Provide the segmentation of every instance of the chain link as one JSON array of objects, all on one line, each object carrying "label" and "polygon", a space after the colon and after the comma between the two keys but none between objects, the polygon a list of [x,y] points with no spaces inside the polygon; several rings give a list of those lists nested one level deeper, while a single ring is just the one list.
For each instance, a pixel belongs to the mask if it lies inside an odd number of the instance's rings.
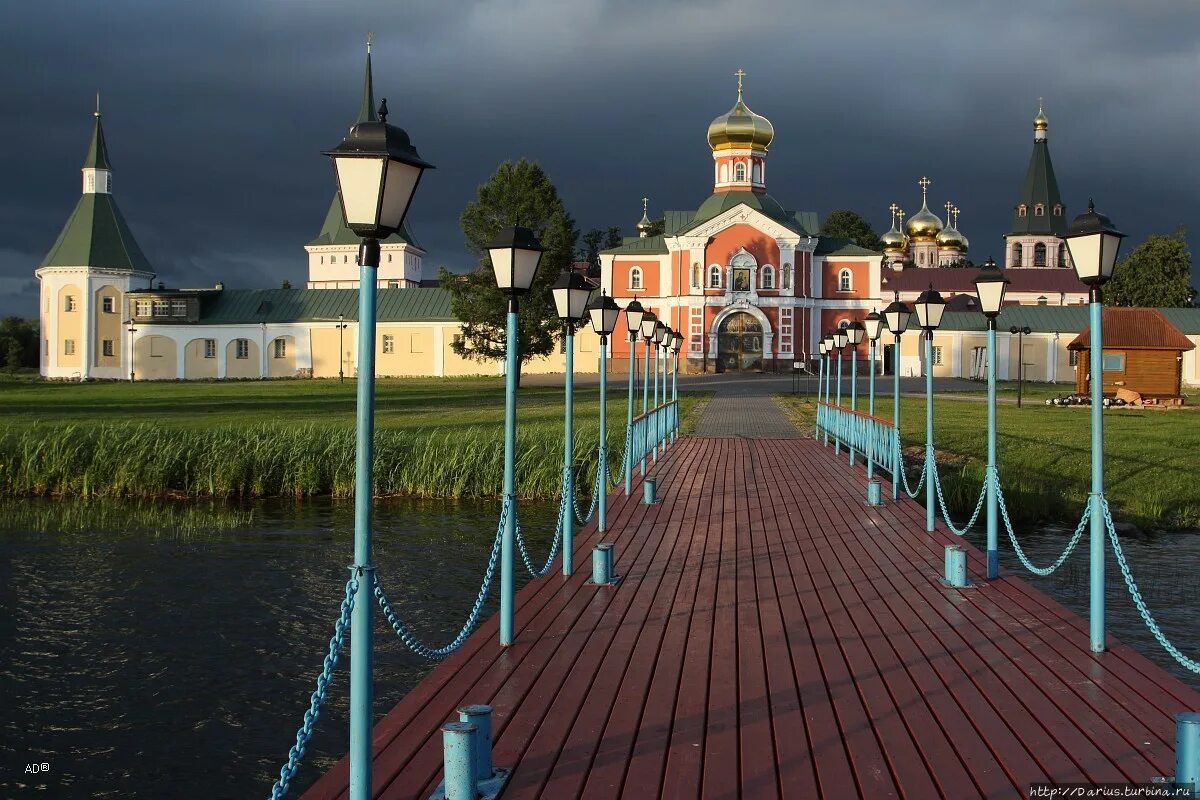
[{"label": "chain link", "polygon": [[911,489],[909,484],[898,437],[896,446],[897,454],[897,470],[900,475],[902,487],[909,497],[914,498],[918,497],[921,491],[927,476],[928,466],[928,458],[923,461],[920,479],[915,490]]},{"label": "chain link", "polygon": [[1200,663],[1184,655],[1164,634],[1148,608],[1133,577],[1115,529],[1106,497],[1101,494],[1100,499],[1104,516],[1104,520],[1117,562],[1131,597],[1144,622],[1159,644],[1183,667],[1194,673],[1200,674]]},{"label": "chain link", "polygon": [[983,507],[987,486],[987,478],[983,484],[974,511],[969,520],[962,528],[956,527],[951,518],[944,498],[942,485],[939,471],[934,461],[932,472],[938,502],[942,511],[943,521],[952,533],[960,537],[969,532],[976,522]]},{"label": "chain link", "polygon": [[280,777],[273,785],[270,796],[271,800],[279,800],[287,794],[291,780],[295,777],[319,717],[333,672],[336,667],[344,642],[359,585],[358,577],[351,577],[346,583],[345,594],[324,661],[322,670],[316,681],[316,688],[310,697],[310,706],[304,715],[302,724],[297,732],[295,745],[290,749],[287,762],[280,770]]},{"label": "chain link", "polygon": [[483,580],[470,613],[456,636],[447,644],[441,647],[433,647],[420,641],[412,631],[409,625],[398,617],[376,574],[374,585],[374,594],[387,621],[399,638],[413,653],[432,660],[440,660],[461,646],[477,623],[488,594],[499,560],[502,538],[507,515],[511,512],[509,501],[507,497],[503,502],[495,539]]},{"label": "chain link", "polygon": [[1064,550],[1049,567],[1038,567],[1029,560],[1020,545],[1013,528],[998,476],[993,472],[992,478],[995,482],[997,502],[1007,534],[1015,552],[1021,562],[1030,572],[1043,577],[1049,576],[1062,566],[1077,546],[1091,516],[1091,502],[1086,503],[1084,510],[1072,536]]}]

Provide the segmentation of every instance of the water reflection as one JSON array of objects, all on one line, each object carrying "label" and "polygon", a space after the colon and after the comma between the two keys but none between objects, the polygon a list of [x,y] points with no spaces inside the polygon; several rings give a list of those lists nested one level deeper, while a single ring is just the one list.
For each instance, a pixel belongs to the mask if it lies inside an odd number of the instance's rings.
[{"label": "water reflection", "polygon": [[[232,511],[254,514],[251,528],[204,527],[202,522],[173,535],[167,529],[41,532],[19,522],[0,533],[0,702],[5,710],[0,728],[0,795],[13,796],[24,788],[48,790],[52,796],[88,798],[239,797],[266,795],[292,742],[328,644],[351,558],[352,506],[347,503],[261,504]],[[426,638],[439,644],[453,636],[475,597],[495,530],[497,503],[386,501],[376,507],[376,558],[394,604]],[[295,789],[301,791],[346,751],[348,651],[343,658]],[[383,623],[377,625],[376,710],[382,716],[432,667],[406,650]],[[521,514],[536,552],[545,552],[555,508],[526,504]],[[23,775],[28,762],[49,762],[47,775]],[[46,519],[48,510],[29,505]]]}]

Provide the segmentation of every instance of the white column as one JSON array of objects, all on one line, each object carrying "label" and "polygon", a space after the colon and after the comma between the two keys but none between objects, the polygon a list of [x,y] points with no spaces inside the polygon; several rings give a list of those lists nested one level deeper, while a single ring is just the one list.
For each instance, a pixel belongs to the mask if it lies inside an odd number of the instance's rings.
[{"label": "white column", "polygon": [[1053,383],[1057,383],[1057,364],[1058,334],[1053,334],[1047,338],[1046,369],[1046,380]]},{"label": "white column", "polygon": [[435,325],[433,335],[434,361],[434,376],[439,377],[444,377],[445,373],[445,361],[444,357],[445,337],[445,330],[443,326],[439,325]]},{"label": "white column", "polygon": [[268,374],[267,334],[265,322],[260,325],[260,378],[266,378]]},{"label": "white column", "polygon": [[175,375],[176,379],[182,379],[186,377],[186,347],[189,337],[185,334],[181,336],[178,335],[170,337],[175,341],[176,359]]},{"label": "white column", "polygon": [[81,336],[80,344],[81,350],[81,380],[85,380],[89,377],[91,368],[95,357],[92,351],[93,341],[92,333],[94,322],[93,295],[90,276],[84,276],[82,283],[82,295],[80,299],[82,315]]},{"label": "white column", "polygon": [[223,379],[227,377],[226,349],[229,341],[223,341],[220,337],[215,337],[216,347],[216,371],[218,379]]}]

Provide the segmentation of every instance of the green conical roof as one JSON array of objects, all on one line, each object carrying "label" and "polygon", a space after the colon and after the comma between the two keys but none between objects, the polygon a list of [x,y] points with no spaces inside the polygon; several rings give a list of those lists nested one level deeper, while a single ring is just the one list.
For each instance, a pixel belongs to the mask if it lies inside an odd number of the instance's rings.
[{"label": "green conical roof", "polygon": [[[1012,234],[1061,235],[1067,232],[1065,207],[1060,215],[1054,215],[1054,207],[1061,204],[1061,198],[1048,148],[1048,142],[1044,138],[1035,141],[1027,172],[1017,207],[1014,211]],[[1034,215],[1038,203],[1044,207],[1044,214],[1040,216]],[[1019,208],[1022,203],[1026,206],[1026,215],[1021,217]]]},{"label": "green conical roof", "polygon": [[154,272],[137,243],[111,195],[100,193],[86,193],[82,197],[40,267],[71,267],[88,266]]},{"label": "green conical roof", "polygon": [[107,170],[112,169],[110,164],[99,111],[94,113],[95,121],[93,134],[84,163],[82,168],[91,168]]}]

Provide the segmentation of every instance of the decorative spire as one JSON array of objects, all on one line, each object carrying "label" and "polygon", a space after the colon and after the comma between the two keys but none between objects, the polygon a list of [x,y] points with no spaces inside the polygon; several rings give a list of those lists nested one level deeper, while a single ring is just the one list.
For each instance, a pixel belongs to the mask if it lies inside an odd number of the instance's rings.
[{"label": "decorative spire", "polygon": [[96,96],[96,109],[94,113],[94,117],[98,118],[101,116],[100,99],[100,93],[101,92],[97,91]]},{"label": "decorative spire", "polygon": [[99,93],[97,93],[97,105],[96,110],[93,114],[95,120],[93,134],[85,160],[83,169],[111,170],[101,119],[101,114],[99,108]]},{"label": "decorative spire", "polygon": [[643,209],[643,216],[636,227],[639,233],[639,238],[647,238],[652,224],[648,216],[648,197],[642,197]]},{"label": "decorative spire", "polygon": [[954,206],[953,202],[947,201],[944,205],[947,215],[947,221],[948,225],[953,212]]},{"label": "decorative spire", "polygon": [[903,208],[899,208],[896,212],[901,226],[903,226],[904,220],[906,213]]},{"label": "decorative spire", "polygon": [[735,72],[738,82],[738,101],[742,101],[743,97],[743,80],[747,73],[740,68]]},{"label": "decorative spire", "polygon": [[376,105],[373,98],[373,76],[371,58],[371,53],[373,38],[373,34],[369,33],[367,37],[367,53],[362,102],[356,123],[372,121],[378,121],[376,114]]},{"label": "decorative spire", "polygon": [[922,189],[923,205],[927,205],[927,188],[931,185],[931,181],[926,176],[922,176],[918,182]]},{"label": "decorative spire", "polygon": [[953,226],[956,231],[958,228],[957,220],[960,213],[960,209],[955,205],[952,210],[953,220]]}]

